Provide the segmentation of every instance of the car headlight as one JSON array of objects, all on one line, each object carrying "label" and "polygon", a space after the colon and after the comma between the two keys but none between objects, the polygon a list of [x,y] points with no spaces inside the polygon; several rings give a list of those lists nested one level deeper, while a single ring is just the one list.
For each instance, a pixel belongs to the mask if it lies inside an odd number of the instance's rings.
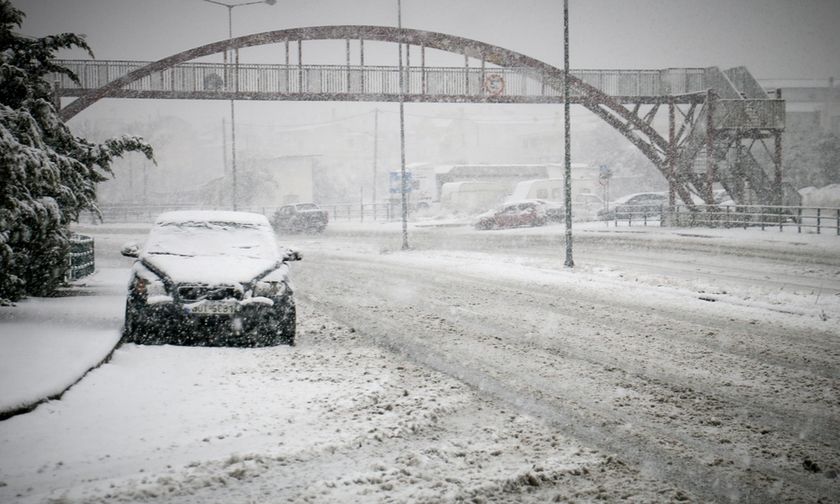
[{"label": "car headlight", "polygon": [[131,284],[131,292],[134,296],[142,298],[147,298],[151,296],[159,296],[167,294],[166,289],[162,281],[157,278],[151,278],[139,276],[135,276]]},{"label": "car headlight", "polygon": [[282,281],[260,281],[255,284],[253,291],[253,297],[274,297],[284,294],[287,288],[286,283]]}]

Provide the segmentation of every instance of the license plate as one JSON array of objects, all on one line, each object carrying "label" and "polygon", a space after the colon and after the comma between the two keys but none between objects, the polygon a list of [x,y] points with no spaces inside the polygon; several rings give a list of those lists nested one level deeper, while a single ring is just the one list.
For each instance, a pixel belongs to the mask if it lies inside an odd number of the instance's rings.
[{"label": "license plate", "polygon": [[231,315],[235,313],[235,305],[230,303],[216,303],[207,302],[196,305],[189,309],[189,313],[200,315]]}]

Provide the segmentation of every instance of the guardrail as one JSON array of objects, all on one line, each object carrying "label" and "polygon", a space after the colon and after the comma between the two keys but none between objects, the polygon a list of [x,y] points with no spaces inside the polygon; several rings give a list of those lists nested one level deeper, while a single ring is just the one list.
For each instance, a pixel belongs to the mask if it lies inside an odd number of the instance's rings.
[{"label": "guardrail", "polygon": [[609,225],[653,225],[683,227],[757,228],[762,229],[794,230],[798,233],[834,234],[840,237],[840,208],[834,207],[770,206],[762,205],[697,205],[692,209],[684,205],[678,205],[670,212],[667,205],[637,207],[623,205],[605,217],[600,217]]},{"label": "guardrail", "polygon": [[68,261],[67,271],[64,278],[68,282],[77,280],[93,273],[95,268],[95,254],[94,239],[90,236],[73,233],[70,238],[70,251]]},{"label": "guardrail", "polygon": [[[696,205],[691,209],[685,205],[676,205],[671,213],[667,205],[653,206],[649,205],[641,206],[622,205],[592,219],[615,225],[640,226],[713,227],[732,228],[736,227],[765,229],[794,230],[799,233],[834,234],[840,237],[840,208],[832,207],[777,206],[755,205]],[[330,221],[385,222],[401,219],[401,205],[385,203],[338,203],[319,205],[329,213]],[[100,206],[103,222],[116,223],[152,223],[161,212],[176,210],[207,209],[230,210],[226,207],[212,207],[193,205],[164,205],[148,206],[126,205]],[[261,206],[257,207],[239,207],[240,211],[259,213],[271,218],[279,206]],[[577,207],[576,212],[594,213],[593,207]],[[99,220],[91,216],[92,223]]]},{"label": "guardrail", "polygon": [[[177,205],[99,205],[102,218],[101,222],[108,223],[153,223],[159,214],[167,211],[184,210],[230,210],[229,206]],[[328,212],[331,220],[387,221],[401,218],[401,208],[399,203],[391,205],[387,203],[365,204],[340,203],[319,205]],[[271,218],[280,206],[252,206],[248,207],[238,207],[239,211],[259,213]],[[88,218],[91,223],[99,223],[99,218],[94,214],[89,214]]]}]

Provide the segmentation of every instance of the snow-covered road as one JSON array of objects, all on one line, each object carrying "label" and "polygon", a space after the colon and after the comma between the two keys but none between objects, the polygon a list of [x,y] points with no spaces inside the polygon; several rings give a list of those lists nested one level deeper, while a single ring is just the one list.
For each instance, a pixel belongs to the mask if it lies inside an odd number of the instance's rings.
[{"label": "snow-covered road", "polygon": [[[440,370],[547,423],[588,446],[612,453],[649,477],[662,478],[701,500],[716,499],[762,502],[786,499],[809,501],[840,495],[836,473],[840,466],[840,438],[836,428],[840,412],[840,333],[836,315],[839,289],[837,263],[810,262],[805,252],[792,264],[778,257],[759,259],[747,249],[710,258],[688,258],[681,253],[620,247],[588,256],[576,272],[547,268],[553,252],[532,247],[527,258],[497,250],[494,254],[427,250],[380,255],[335,252],[314,258],[300,273],[304,296],[340,320],[351,321],[359,331],[425,365]],[[815,306],[817,294],[811,284],[821,284],[824,304]],[[674,269],[683,273],[676,278],[667,274]]]},{"label": "snow-covered road", "polygon": [[[804,246],[769,234],[748,241],[711,233],[678,237],[655,232],[593,233],[579,240],[576,270],[564,270],[557,237],[527,230],[486,234],[435,229],[413,234],[417,249],[400,252],[393,233],[347,231],[292,239],[306,258],[293,269],[298,292],[300,345],[294,348],[230,349],[124,346],[60,400],[0,423],[0,502],[40,502],[49,498],[97,502],[149,501],[172,502],[436,502],[445,501],[504,502],[589,501],[598,499],[643,501],[830,502],[840,498],[840,321],[840,254],[822,240]],[[113,253],[128,234],[97,236],[98,254]],[[103,266],[124,266],[119,258]]]}]

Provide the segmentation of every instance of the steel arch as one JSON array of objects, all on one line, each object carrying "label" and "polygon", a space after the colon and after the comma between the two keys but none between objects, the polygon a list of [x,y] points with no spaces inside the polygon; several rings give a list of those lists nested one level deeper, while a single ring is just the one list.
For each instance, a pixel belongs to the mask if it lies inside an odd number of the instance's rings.
[{"label": "steel arch", "polygon": [[[272,31],[247,35],[215,42],[181,52],[149,64],[80,97],[60,110],[60,116],[66,121],[110,93],[151,74],[194,59],[231,50],[290,41],[321,40],[363,40],[399,43],[426,47],[479,59],[504,67],[528,68],[544,76],[549,85],[558,90],[563,90],[563,70],[520,53],[487,43],[448,34],[421,30],[368,25],[335,25],[306,27]],[[668,178],[666,166],[668,143],[652,126],[613,98],[594,87],[569,74],[570,88],[583,96],[582,104],[615,128],[640,150]],[[680,195],[688,204],[691,200],[683,182],[676,185]]]}]

